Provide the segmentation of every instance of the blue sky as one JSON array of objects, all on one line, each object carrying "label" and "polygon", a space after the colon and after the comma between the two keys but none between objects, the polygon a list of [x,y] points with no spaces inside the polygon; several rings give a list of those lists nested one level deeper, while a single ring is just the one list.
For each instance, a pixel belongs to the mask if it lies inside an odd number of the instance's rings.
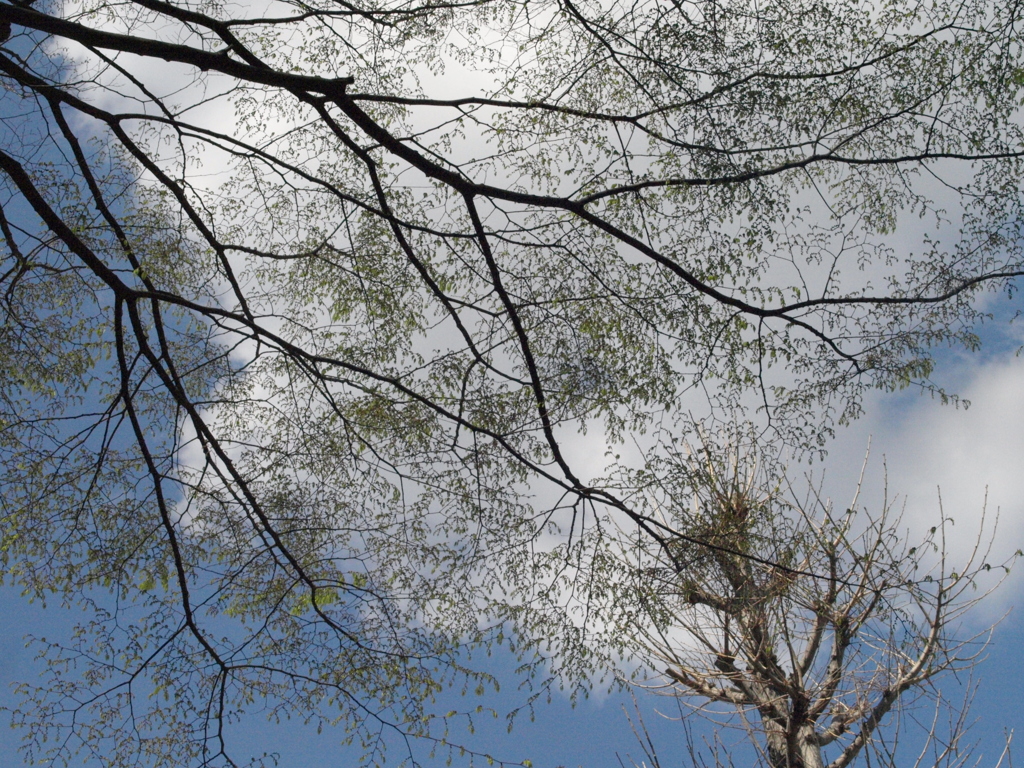
[{"label": "blue sky", "polygon": [[[992,307],[998,319],[984,328],[985,345],[980,353],[941,353],[937,381],[972,402],[969,408],[946,405],[913,389],[894,394],[870,394],[864,418],[839,434],[826,460],[811,467],[814,473],[826,472],[826,489],[840,505],[851,495],[870,439],[871,452],[862,502],[869,506],[880,503],[885,466],[890,490],[904,499],[909,537],[936,523],[940,493],[945,513],[957,520],[950,547],[954,555],[965,553],[987,499],[989,522],[1000,512],[997,546],[1006,555],[1024,544],[1024,357],[1017,356],[1024,330],[1009,322],[1018,303],[994,297]],[[509,734],[504,718],[476,717],[477,732],[469,735],[459,723],[453,725],[450,739],[510,761],[530,760],[536,768],[615,766],[644,758],[625,712],[634,713],[630,694],[600,687],[574,707],[560,693],[536,705],[533,718],[520,717]],[[969,740],[978,739],[978,766],[995,766],[1008,731],[1023,732],[1024,713],[1019,697],[1024,679],[1024,614],[1018,609],[1024,591],[1021,567],[969,617],[961,632],[968,636],[1001,619],[973,680],[946,677],[938,683],[950,700],[959,700],[968,682],[978,685],[970,719],[976,721]],[[0,590],[0,609],[4,618],[0,641],[0,707],[15,706],[14,684],[37,681],[46,667],[34,659],[35,649],[25,646],[29,637],[65,638],[85,615],[80,610],[28,602],[10,584]],[[273,724],[257,712],[237,727],[233,737],[243,756],[278,752],[282,768],[339,768],[355,764],[359,751],[341,746],[342,729],[318,732],[295,721]],[[637,701],[664,767],[689,765],[683,725],[661,714],[675,712],[672,700],[637,691]],[[497,653],[486,667],[503,681],[502,693],[464,699],[453,691],[437,702],[436,711],[474,709],[478,704],[504,711],[522,703],[527,694],[517,688],[512,660]],[[21,733],[3,726],[0,732],[0,768],[28,765],[17,750]],[[708,735],[707,724],[691,716],[696,735]],[[430,747],[415,743],[416,757],[425,758]],[[426,765],[444,765],[447,754],[443,751]],[[453,765],[466,763],[456,752]],[[0,715],[5,725],[10,718],[6,711]],[[400,745],[391,755],[401,757]]]},{"label": "blue sky", "polygon": [[[956,409],[912,392],[872,396],[865,418],[841,434],[824,466],[838,503],[857,475],[869,434],[873,446],[865,492],[866,505],[880,488],[879,471],[884,456],[891,491],[905,495],[909,525],[922,527],[933,520],[940,487],[945,508],[967,540],[987,494],[990,512],[999,506],[1001,517],[998,545],[1007,551],[1022,545],[1024,520],[1024,360],[1014,356],[1015,329],[992,327],[990,350],[974,356],[946,355],[945,378],[973,403],[969,409]],[[574,708],[560,695],[536,707],[534,720],[522,717],[509,735],[503,719],[477,718],[477,733],[470,737],[454,725],[451,741],[463,739],[477,748],[508,760],[530,759],[534,766],[618,766],[618,756],[643,758],[622,707],[632,712],[632,702],[627,694],[599,690]],[[1017,571],[973,616],[962,632],[970,633],[1005,616],[995,631],[985,659],[976,670],[977,694],[972,711],[979,766],[995,766],[1006,731],[1024,729],[1020,692],[1024,681],[1024,616],[1018,608],[1024,582]],[[25,645],[26,635],[57,637],[68,631],[81,612],[29,603],[9,586],[0,591],[4,627],[0,641],[0,675],[3,705],[12,704],[12,683],[37,680],[42,668]],[[328,730],[321,734],[294,721],[272,726],[257,714],[237,732],[236,739],[255,755],[265,750],[279,753],[282,768],[347,766],[355,763],[357,752],[339,746],[341,734]],[[683,726],[657,713],[672,710],[672,701],[637,692],[638,701],[664,767],[687,765]],[[505,682],[502,694],[464,700],[455,693],[438,704],[437,710],[473,708],[479,703],[506,708],[526,697],[516,689],[509,659],[496,655],[488,665]],[[25,764],[16,754],[18,732],[0,729],[0,767]],[[939,683],[951,700],[962,695],[965,680],[948,677]],[[424,744],[415,746],[420,757],[428,752]],[[441,757],[429,764],[444,765]],[[464,762],[456,755],[453,765]]]},{"label": "blue sky", "polygon": [[[1014,308],[1004,303],[996,307],[1000,321],[985,330],[985,349],[977,355],[943,354],[938,379],[973,403],[968,409],[945,406],[914,391],[870,397],[864,418],[840,434],[825,463],[814,467],[828,471],[828,487],[841,503],[852,490],[869,437],[872,448],[866,493],[867,504],[880,495],[883,457],[891,490],[905,498],[910,535],[935,523],[940,491],[945,513],[957,519],[957,535],[951,546],[954,554],[963,551],[987,498],[989,512],[1001,512],[997,544],[1006,554],[1024,545],[1024,360],[1015,354],[1024,336],[1007,322]],[[451,738],[508,760],[530,760],[536,768],[616,766],[629,755],[643,759],[623,707],[632,713],[632,700],[627,694],[600,689],[574,707],[561,694],[537,705],[534,718],[521,717],[509,734],[502,719],[478,718],[478,732],[471,736],[454,727]],[[972,709],[980,766],[994,766],[1007,730],[1024,730],[1024,710],[1020,695],[1024,678],[1024,618],[1018,608],[1024,595],[1023,565],[972,617],[962,631],[968,635],[1004,617],[992,637],[985,661],[976,670],[977,695]],[[0,707],[14,706],[13,685],[38,680],[43,669],[26,643],[28,637],[65,637],[83,615],[78,610],[30,603],[9,585],[0,590],[0,610],[4,618],[0,638]],[[294,721],[272,726],[259,713],[241,725],[235,738],[251,753],[280,752],[282,768],[337,768],[354,764],[358,752],[339,747],[342,734],[328,730],[321,734]],[[672,711],[672,701],[640,693],[637,698],[664,767],[688,765],[681,723],[661,716],[657,710]],[[438,704],[437,710],[473,708],[479,703],[506,709],[522,701],[508,657],[494,656],[489,669],[505,681],[502,693],[465,702],[454,692]],[[0,768],[25,764],[17,750],[19,732],[0,727]],[[954,700],[968,681],[949,678],[939,682]],[[444,752],[434,763],[444,765]]]},{"label": "blue sky", "polygon": [[[636,715],[629,695],[597,693],[573,708],[564,697],[555,697],[550,704],[539,704],[533,721],[523,717],[508,734],[504,720],[479,717],[475,736],[460,734],[482,749],[509,760],[529,759],[535,767],[598,768],[619,766],[618,757],[644,759],[625,714]],[[1024,678],[1024,660],[1019,650],[1024,644],[1024,622],[1019,610],[1006,618],[995,633],[986,661],[977,669],[978,692],[971,712],[976,720],[970,739],[980,741],[975,753],[981,766],[994,766],[1003,743],[1004,731],[1024,729],[1024,714],[1020,702],[1021,682]],[[359,753],[339,746],[340,734],[328,730],[321,734],[294,721],[272,726],[256,715],[236,737],[254,755],[267,750],[279,752],[281,768],[342,768],[355,764]],[[73,614],[26,603],[11,589],[3,589],[0,606],[6,619],[0,647],[0,678],[9,686],[14,680],[37,680],[40,668],[18,634],[23,632],[52,637],[66,631]],[[673,713],[672,701],[637,692],[637,700],[664,767],[689,765],[684,746],[684,733],[680,723],[658,713]],[[17,752],[19,733],[5,727],[0,734],[0,767],[29,765]],[[516,692],[510,690],[490,701],[500,705],[516,698]],[[942,681],[952,697],[961,691],[955,680]],[[456,696],[438,707],[466,705]],[[507,671],[508,666],[495,659],[495,671]],[[13,701],[8,687],[1,701],[6,705]],[[692,719],[697,734],[706,725]],[[452,741],[460,737],[459,729],[453,728]],[[476,706],[477,698],[470,696],[470,706]],[[445,765],[440,758],[431,764]],[[452,765],[462,764],[457,757]]]}]

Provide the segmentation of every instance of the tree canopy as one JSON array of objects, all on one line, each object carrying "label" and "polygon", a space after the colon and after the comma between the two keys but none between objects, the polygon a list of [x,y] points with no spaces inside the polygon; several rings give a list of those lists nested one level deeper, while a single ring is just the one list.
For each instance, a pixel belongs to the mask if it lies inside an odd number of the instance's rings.
[{"label": "tree canopy", "polygon": [[396,1],[224,3],[0,1],[0,233],[3,237],[0,411],[3,559],[7,576],[34,593],[95,608],[73,644],[52,647],[53,684],[36,692],[33,743],[59,762],[86,748],[101,764],[229,764],[231,716],[263,701],[272,712],[349,725],[374,758],[383,730],[443,739],[430,697],[447,684],[487,684],[487,673],[463,666],[459,649],[513,635],[535,671],[582,683],[617,642],[595,619],[608,596],[580,574],[622,568],[611,527],[628,527],[671,558],[680,533],[645,507],[642,487],[620,488],[614,477],[657,461],[664,433],[687,435],[704,415],[752,414],[773,437],[802,449],[820,449],[834,426],[858,416],[865,388],[920,386],[947,395],[931,378],[935,346],[974,345],[993,293],[1012,293],[1022,269],[1021,208],[1023,62],[1018,5],[974,0],[647,2]]}]

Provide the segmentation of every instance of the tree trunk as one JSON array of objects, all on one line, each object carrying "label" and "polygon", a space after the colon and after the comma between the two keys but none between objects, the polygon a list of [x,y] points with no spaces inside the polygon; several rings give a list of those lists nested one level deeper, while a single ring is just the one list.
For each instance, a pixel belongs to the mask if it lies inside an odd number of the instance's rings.
[{"label": "tree trunk", "polygon": [[762,718],[767,741],[767,755],[770,768],[825,768],[813,726],[809,724],[795,726],[795,733],[766,718]]}]

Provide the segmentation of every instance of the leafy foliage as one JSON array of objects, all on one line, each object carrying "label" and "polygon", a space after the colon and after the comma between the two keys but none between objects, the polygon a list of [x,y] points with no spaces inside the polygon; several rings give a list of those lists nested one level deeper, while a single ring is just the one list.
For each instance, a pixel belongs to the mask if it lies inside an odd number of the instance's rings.
[{"label": "leafy foliage", "polygon": [[616,530],[629,528],[670,555],[679,533],[601,477],[657,465],[656,429],[688,435],[696,414],[758,412],[774,435],[793,445],[820,450],[835,424],[858,416],[865,387],[941,389],[930,378],[934,345],[974,344],[982,291],[1012,291],[1021,270],[1020,9],[990,2],[569,2],[274,2],[263,7],[147,0],[61,3],[0,1],[2,311],[0,449],[4,572],[30,592],[92,609],[72,643],[50,648],[51,683],[30,694],[26,718],[32,755],[68,764],[81,749],[101,764],[232,765],[231,725],[246,711],[346,726],[377,762],[390,734],[420,736],[445,749],[448,719],[432,714],[431,699],[447,685],[487,686],[488,675],[462,665],[463,651],[512,636],[538,697],[559,679],[581,687],[623,647],[595,619],[618,608],[582,574],[619,573]]}]

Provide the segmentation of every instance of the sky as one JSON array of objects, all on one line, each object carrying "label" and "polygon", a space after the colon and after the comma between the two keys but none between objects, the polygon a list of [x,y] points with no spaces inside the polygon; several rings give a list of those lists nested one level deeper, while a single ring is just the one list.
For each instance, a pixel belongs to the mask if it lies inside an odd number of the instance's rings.
[{"label": "sky", "polygon": [[[866,416],[839,435],[826,461],[814,469],[824,468],[838,504],[855,485],[870,437],[871,450],[862,500],[869,507],[880,492],[883,459],[890,491],[905,497],[909,535],[934,523],[940,492],[944,511],[956,521],[950,548],[954,554],[967,550],[987,499],[989,521],[1000,513],[996,546],[1007,553],[1024,545],[1024,358],[1015,356],[1017,329],[1004,323],[986,331],[990,344],[977,355],[946,355],[941,371],[971,405],[957,408],[911,391],[894,395],[876,394],[867,403]],[[630,695],[599,690],[573,708],[563,695],[536,707],[534,719],[521,718],[509,735],[503,719],[478,718],[473,744],[509,761],[528,759],[536,766],[615,767],[632,756],[639,762],[644,759],[625,713],[634,713]],[[1024,616],[1019,608],[1024,591],[1020,568],[968,618],[962,632],[971,634],[999,621],[973,679],[978,691],[971,710],[978,766],[995,767],[1007,732],[1024,729],[1024,712],[1019,699],[1024,677]],[[9,706],[15,701],[10,687],[17,681],[35,681],[43,669],[25,642],[31,637],[57,637],[83,616],[78,611],[30,604],[9,586],[0,591],[0,613],[4,618],[0,641],[0,705]],[[319,734],[293,721],[271,726],[257,716],[238,735],[253,754],[278,751],[282,768],[341,768],[355,763],[356,752],[339,746],[340,734]],[[683,724],[660,713],[673,713],[673,701],[639,691],[636,698],[664,767],[687,765]],[[516,693],[509,659],[495,656],[489,668],[507,680],[503,694],[492,701],[499,707],[524,694]],[[27,765],[17,753],[18,732],[0,728],[0,767]],[[951,699],[962,694],[964,679],[940,683]],[[438,707],[465,708],[467,703],[454,693]],[[470,698],[469,708],[492,700]],[[427,764],[444,765],[441,758]]]},{"label": "sky", "polygon": [[[1024,546],[1024,358],[1017,355],[1024,333],[1009,321],[1016,307],[992,299],[996,320],[984,329],[984,350],[975,354],[947,353],[940,356],[939,381],[971,403],[969,408],[943,404],[914,390],[869,395],[863,418],[839,434],[826,460],[811,469],[828,473],[826,487],[840,504],[853,492],[868,445],[870,454],[862,500],[867,505],[879,503],[884,482],[905,501],[908,537],[919,535],[937,520],[940,497],[943,513],[956,521],[949,548],[954,556],[967,554],[985,509],[989,530],[998,516],[995,561]],[[536,768],[560,766],[612,767],[644,758],[626,713],[634,713],[631,695],[599,689],[574,707],[560,694],[536,706],[533,719],[521,718],[509,734],[502,719],[480,718],[474,745],[507,760],[530,760]],[[975,752],[979,767],[995,767],[1007,731],[1024,732],[1024,714],[1019,695],[1024,683],[1024,633],[1022,564],[968,619],[962,630],[968,636],[998,622],[973,681],[978,687],[972,710],[979,747]],[[9,585],[0,589],[0,709],[16,705],[15,684],[37,681],[44,668],[35,658],[30,638],[65,636],[82,616],[78,610],[30,603]],[[340,746],[340,733],[318,733],[293,721],[273,726],[258,716],[242,727],[238,737],[253,754],[277,750],[282,768],[339,768],[354,764],[356,753]],[[673,701],[637,691],[637,701],[664,767],[687,765],[684,724],[661,713],[673,713]],[[503,707],[526,694],[516,691],[509,657],[494,656],[491,670],[507,681],[503,695],[483,702]],[[19,732],[5,727],[0,728],[0,768],[27,765],[18,750]],[[951,698],[958,695],[967,679],[943,681]],[[462,707],[461,697],[453,691],[437,709]],[[0,724],[10,720],[7,709],[0,710]],[[444,754],[431,764],[443,764]]]}]

